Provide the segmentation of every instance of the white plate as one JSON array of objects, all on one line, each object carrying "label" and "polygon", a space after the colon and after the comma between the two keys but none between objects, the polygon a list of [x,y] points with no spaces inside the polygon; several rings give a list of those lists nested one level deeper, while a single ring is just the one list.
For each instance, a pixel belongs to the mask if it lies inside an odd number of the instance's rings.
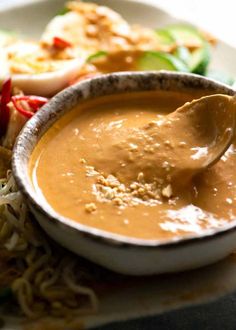
[{"label": "white plate", "polygon": [[[126,320],[139,317],[158,314],[178,308],[182,308],[186,306],[207,302],[236,289],[236,257],[232,255],[220,263],[201,269],[180,274],[171,275],[148,278],[148,280],[140,279],[132,280],[128,282],[124,280],[125,290],[115,289],[102,297],[100,301],[100,309],[98,314],[84,318],[83,320],[85,327],[90,327],[108,323],[113,321]],[[0,28],[12,29],[18,31],[22,34],[33,38],[38,37],[47,23],[63,6],[64,0],[26,0],[23,5],[21,0],[15,0],[15,6],[11,6],[7,1],[7,7],[0,4]],[[176,22],[176,19],[159,9],[153,4],[148,4],[148,0],[105,0],[96,2],[107,5],[121,13],[130,23],[139,23],[153,28]],[[236,56],[236,50],[225,43],[220,41],[213,55],[212,66],[232,75],[236,76],[236,67],[234,64]],[[18,320],[10,319],[4,330],[13,330],[21,328]]]}]

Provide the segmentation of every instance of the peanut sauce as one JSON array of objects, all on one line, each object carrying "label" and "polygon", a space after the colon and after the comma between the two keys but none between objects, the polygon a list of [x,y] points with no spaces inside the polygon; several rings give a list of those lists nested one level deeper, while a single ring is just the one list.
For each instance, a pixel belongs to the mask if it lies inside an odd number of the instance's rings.
[{"label": "peanut sauce", "polygon": [[[119,177],[119,173],[126,164],[118,161],[119,154],[114,151],[108,154],[108,146],[115,144],[120,137],[148,122],[159,120],[185,103],[204,95],[200,92],[181,92],[157,91],[155,92],[143,92],[109,96],[103,97],[82,103],[60,119],[51,127],[41,139],[35,149],[31,158],[29,169],[33,185],[36,191],[57,213],[82,224],[125,236],[147,239],[169,240],[200,234],[205,230],[212,228],[217,228],[234,219],[236,215],[236,178],[235,174],[236,156],[236,149],[234,143],[230,146],[221,159],[213,166],[193,178],[187,186],[175,191],[170,183],[162,182],[162,178],[147,179],[141,171],[133,171],[131,180],[126,180]],[[132,155],[139,152],[134,140],[127,148],[127,152],[132,163]],[[120,165],[114,170],[114,162]],[[147,149],[147,153],[154,152]],[[145,162],[145,155],[141,159]],[[163,166],[168,165],[163,162]]]}]

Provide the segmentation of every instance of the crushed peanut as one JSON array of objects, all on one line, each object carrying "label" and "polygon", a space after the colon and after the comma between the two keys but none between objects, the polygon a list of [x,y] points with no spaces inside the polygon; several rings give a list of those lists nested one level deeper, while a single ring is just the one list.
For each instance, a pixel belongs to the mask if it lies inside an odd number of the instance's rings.
[{"label": "crushed peanut", "polygon": [[141,171],[138,175],[137,180],[138,178],[138,182],[142,182],[144,179],[144,175]]},{"label": "crushed peanut", "polygon": [[173,193],[171,185],[169,183],[169,185],[162,189],[162,196],[169,198],[173,195]]},{"label": "crushed peanut", "polygon": [[86,164],[86,160],[83,158],[81,158],[80,161],[81,164]]},{"label": "crushed peanut", "polygon": [[172,190],[171,185],[167,185],[167,186],[163,188],[164,180],[156,180],[151,183],[146,183],[144,179],[144,175],[141,171],[137,177],[137,181],[132,183],[127,186],[120,182],[116,177],[112,175],[108,175],[107,177],[100,175],[97,177],[96,182],[93,187],[93,193],[96,197],[99,202],[107,202],[109,201],[120,207],[130,206],[134,206],[142,203],[144,204],[155,205],[160,203],[163,197],[168,198],[172,197],[173,193]]},{"label": "crushed peanut", "polygon": [[86,166],[86,176],[89,177],[93,176],[98,174],[98,173],[93,166]]},{"label": "crushed peanut", "polygon": [[91,213],[95,211],[96,211],[97,208],[95,203],[88,203],[86,204],[85,205],[85,211],[89,213]]}]

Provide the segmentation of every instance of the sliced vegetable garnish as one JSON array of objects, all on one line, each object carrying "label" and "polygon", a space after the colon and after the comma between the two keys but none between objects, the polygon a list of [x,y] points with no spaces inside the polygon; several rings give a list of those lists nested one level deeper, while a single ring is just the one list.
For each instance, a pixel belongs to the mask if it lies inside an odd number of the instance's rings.
[{"label": "sliced vegetable garnish", "polygon": [[[16,110],[26,117],[29,118],[31,118],[35,112],[37,112],[40,108],[42,106],[48,102],[48,99],[43,97],[36,96],[32,96],[16,95],[11,98],[13,104]],[[27,105],[33,110],[31,111],[30,111],[24,108],[21,103],[23,101],[27,102]]]},{"label": "sliced vegetable garnish", "polygon": [[0,105],[0,137],[3,136],[6,132],[10,117],[10,110],[8,106],[9,101],[10,103],[11,97],[11,79],[9,78],[7,78],[3,83],[2,87]]},{"label": "sliced vegetable garnish", "polygon": [[183,46],[178,47],[174,53],[175,57],[176,56],[185,63],[188,67],[190,72],[198,74],[203,75],[206,73],[207,68],[210,61],[210,51],[209,46],[206,42],[201,48],[196,49],[191,52],[190,53],[189,49]]},{"label": "sliced vegetable garnish", "polygon": [[104,51],[99,51],[91,55],[87,58],[87,62],[91,62],[92,61],[100,58],[101,57],[107,56],[108,54],[108,52]]},{"label": "sliced vegetable garnish", "polygon": [[172,45],[174,46],[176,43],[175,39],[173,37],[168,31],[164,29],[160,29],[155,31],[158,39],[160,43],[160,44],[165,45],[171,46]]},{"label": "sliced vegetable garnish", "polygon": [[54,37],[53,40],[53,46],[56,48],[60,49],[64,49],[68,47],[71,47],[72,46],[71,43],[59,37]]},{"label": "sliced vegetable garnish", "polygon": [[179,46],[185,46],[191,48],[198,48],[202,46],[204,41],[203,35],[200,33],[198,29],[190,25],[184,24],[175,24],[167,27],[164,31],[167,31],[173,38]]},{"label": "sliced vegetable garnish", "polygon": [[159,52],[149,51],[144,53],[141,57],[138,62],[137,69],[140,70],[146,71],[153,70],[163,70],[178,71],[182,71],[187,72],[188,68],[185,64],[185,63],[180,60],[176,57],[170,54]]},{"label": "sliced vegetable garnish", "polygon": [[179,46],[179,48],[178,46],[174,52],[174,55],[182,61],[188,66],[191,56],[191,53],[187,47],[183,46]]},{"label": "sliced vegetable garnish", "polygon": [[188,64],[190,71],[197,74],[204,75],[206,72],[208,65],[210,61],[210,49],[208,43],[205,43],[201,48],[194,50],[191,54]]},{"label": "sliced vegetable garnish", "polygon": [[62,16],[66,14],[71,11],[69,8],[65,7],[61,9],[57,14],[57,16]]},{"label": "sliced vegetable garnish", "polygon": [[210,61],[210,48],[209,44],[204,37],[204,34],[202,33],[196,28],[190,25],[184,24],[175,24],[177,25],[172,25],[163,30],[165,32],[172,37],[175,41],[177,45],[174,55],[184,62],[188,67],[189,71],[195,73],[203,75],[206,71],[208,65]]}]

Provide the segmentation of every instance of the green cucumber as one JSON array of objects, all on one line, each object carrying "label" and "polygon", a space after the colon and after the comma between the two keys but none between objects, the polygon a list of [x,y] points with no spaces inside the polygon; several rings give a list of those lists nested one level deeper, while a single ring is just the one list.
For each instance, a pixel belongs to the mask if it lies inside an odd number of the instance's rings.
[{"label": "green cucumber", "polygon": [[190,72],[198,74],[203,75],[206,73],[207,68],[210,61],[210,50],[208,45],[206,43],[206,45],[191,52],[186,47],[182,46],[179,47],[175,50],[174,55],[182,61],[188,66]]},{"label": "green cucumber", "polygon": [[147,51],[142,55],[138,61],[137,65],[137,69],[142,71],[159,70],[181,71],[187,72],[188,70],[187,66],[180,60],[173,55],[161,52],[149,51]]},{"label": "green cucumber", "polygon": [[198,29],[192,26],[193,25],[181,24],[175,24],[173,25],[169,25],[165,30],[172,36],[176,43],[180,46],[186,46],[189,44],[198,44],[196,45],[202,46],[205,40],[204,39],[202,35],[198,30]]},{"label": "green cucumber", "polygon": [[174,55],[182,61],[183,61],[187,66],[189,62],[191,57],[191,53],[187,47],[183,46],[179,46],[179,48],[178,46],[174,52]]},{"label": "green cucumber", "polygon": [[190,72],[198,74],[203,75],[205,74],[210,61],[210,51],[209,46],[206,42],[201,48],[194,50],[191,54],[188,64]]},{"label": "green cucumber", "polygon": [[101,57],[107,56],[108,54],[108,52],[104,51],[99,51],[91,55],[87,58],[87,62],[93,62],[91,61],[96,60],[100,58]]},{"label": "green cucumber", "polygon": [[156,34],[158,40],[161,45],[170,46],[175,44],[175,40],[169,32],[163,29],[159,30],[155,30]]},{"label": "green cucumber", "polygon": [[[210,61],[210,47],[208,43],[204,38],[202,34],[198,30],[198,29],[190,25],[184,24],[174,24],[176,25],[171,25],[166,28],[166,31],[174,38],[176,43],[178,46],[174,54],[185,63],[188,67],[190,72],[198,74],[204,75]],[[194,49],[191,51],[188,49],[188,45],[198,45],[198,48]]]},{"label": "green cucumber", "polygon": [[64,7],[57,13],[57,16],[62,16],[66,14],[72,10],[68,9],[70,8]]}]

